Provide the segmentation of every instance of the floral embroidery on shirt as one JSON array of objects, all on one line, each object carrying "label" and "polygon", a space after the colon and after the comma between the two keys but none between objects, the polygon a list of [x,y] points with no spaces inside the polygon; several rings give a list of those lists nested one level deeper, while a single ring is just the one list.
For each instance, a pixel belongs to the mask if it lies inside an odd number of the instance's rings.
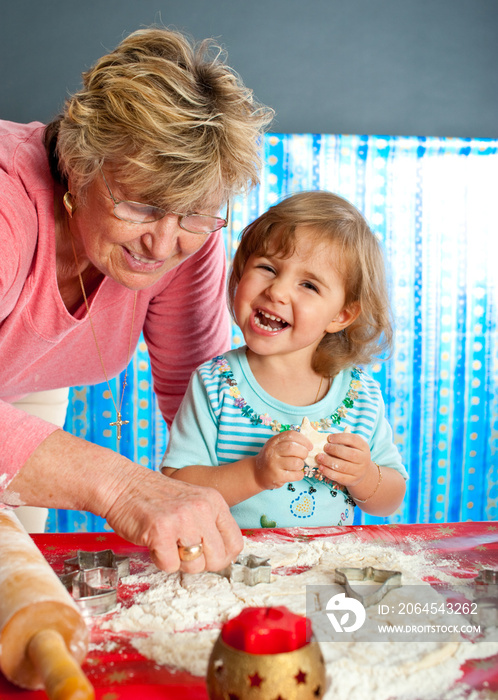
[{"label": "floral embroidery on shirt", "polygon": [[[241,395],[229,363],[223,356],[218,356],[214,358],[215,367],[229,386],[229,394],[234,397],[236,407],[240,409],[243,416],[249,419],[251,423],[255,425],[262,424],[270,426],[273,432],[277,433],[289,430],[300,431],[300,426],[296,424],[282,424],[275,419],[273,419],[266,413],[259,416]],[[361,389],[361,382],[359,378],[362,372],[361,368],[353,367],[351,370],[351,379],[346,396],[334,412],[329,416],[312,422],[313,427],[326,430],[333,425],[340,425],[342,419],[346,418],[348,410],[352,408],[354,404],[354,400],[358,398],[358,390]]]}]

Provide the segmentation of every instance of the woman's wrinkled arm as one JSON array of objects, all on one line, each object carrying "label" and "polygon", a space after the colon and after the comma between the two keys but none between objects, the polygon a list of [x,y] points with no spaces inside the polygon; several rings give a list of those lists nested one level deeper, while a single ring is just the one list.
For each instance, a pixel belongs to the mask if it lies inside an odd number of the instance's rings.
[{"label": "woman's wrinkled arm", "polygon": [[[47,437],[31,455],[3,493],[2,500],[6,503],[88,511],[105,518],[118,535],[135,544],[148,547],[152,558],[158,567],[170,572],[180,569],[191,573],[206,570],[216,571],[223,568],[236,557],[243,545],[241,533],[221,495],[213,489],[186,484],[151,471],[108,449],[85,441],[58,429]],[[179,562],[178,543],[190,545],[204,542],[204,555],[191,562]]]}]

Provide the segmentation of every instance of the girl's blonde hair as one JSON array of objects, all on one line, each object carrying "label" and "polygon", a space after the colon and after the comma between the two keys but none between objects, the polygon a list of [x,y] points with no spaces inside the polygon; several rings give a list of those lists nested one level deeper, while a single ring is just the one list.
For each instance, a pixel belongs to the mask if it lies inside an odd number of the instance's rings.
[{"label": "girl's blonde hair", "polygon": [[341,332],[326,335],[319,344],[313,360],[313,369],[320,375],[334,377],[340,370],[359,364],[367,364],[387,350],[391,350],[393,334],[383,255],[378,242],[361,213],[345,199],[326,191],[313,191],[296,194],[275,205],[244,229],[232,265],[228,286],[228,298],[232,316],[235,293],[246,263],[251,255],[276,255],[286,258],[294,253],[299,233],[296,228],[306,228],[320,242],[327,240],[334,243],[337,254],[330,261],[341,275],[345,286],[345,306],[352,309],[359,308],[359,316]]},{"label": "girl's blonde hair", "polygon": [[161,28],[149,28],[134,32],[83,74],[83,87],[66,101],[64,112],[46,128],[45,140],[54,176],[65,185],[70,178],[72,192],[81,198],[104,162],[118,175],[121,182],[142,201],[159,206],[169,211],[198,211],[207,202],[227,200],[231,193],[243,191],[257,182],[260,163],[259,136],[272,119],[273,111],[257,102],[236,73],[225,64],[222,49],[209,39],[196,45],[179,32]]}]

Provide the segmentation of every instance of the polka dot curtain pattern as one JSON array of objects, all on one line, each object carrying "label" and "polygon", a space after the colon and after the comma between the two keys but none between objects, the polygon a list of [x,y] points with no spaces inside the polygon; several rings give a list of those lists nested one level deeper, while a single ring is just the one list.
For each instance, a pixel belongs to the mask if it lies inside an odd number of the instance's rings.
[{"label": "polka dot curtain pattern", "polygon": [[[366,524],[494,520],[498,518],[498,325],[497,301],[498,223],[495,204],[498,181],[498,140],[301,134],[269,134],[263,139],[264,163],[260,186],[247,196],[233,200],[231,226],[224,232],[228,259],[233,255],[242,228],[266,209],[287,195],[303,190],[328,189],[348,199],[363,212],[383,246],[387,262],[396,332],[395,350],[390,358],[365,368],[381,384],[396,442],[410,476],[406,498],[398,511],[388,518],[375,518],[356,511],[356,522]],[[132,418],[119,447],[122,453],[146,467],[157,468],[167,443],[167,430],[154,398],[147,347],[142,340],[131,362],[123,413]],[[106,385],[72,388],[66,430],[113,449],[116,441],[108,426],[112,406]],[[98,531],[106,528],[105,521],[92,515],[69,511],[50,511],[48,531]],[[238,328],[233,326],[233,347],[243,342]],[[120,377],[111,383],[115,396],[119,391]]]}]

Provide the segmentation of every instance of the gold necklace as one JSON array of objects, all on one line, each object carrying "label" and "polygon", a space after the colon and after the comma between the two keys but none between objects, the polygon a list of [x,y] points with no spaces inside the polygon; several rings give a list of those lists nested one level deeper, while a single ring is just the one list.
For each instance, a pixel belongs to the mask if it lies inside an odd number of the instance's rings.
[{"label": "gold necklace", "polygon": [[[318,399],[322,385],[324,377],[322,375],[320,382],[316,396],[313,403],[316,403]],[[328,387],[327,392],[330,388],[331,380],[329,376],[327,379],[328,385]]]},{"label": "gold necklace", "polygon": [[314,403],[316,403],[318,399],[318,395],[319,396],[323,381],[323,375],[322,375],[318,389],[316,396],[313,402]]},{"label": "gold necklace", "polygon": [[129,420],[122,420],[122,416],[121,412],[127,380],[127,372],[131,354],[131,346],[132,342],[134,325],[137,296],[137,292],[135,291],[130,335],[128,351],[125,374],[122,385],[121,395],[119,407],[113,395],[98,342],[87,298],[81,273],[79,271],[79,265],[72,235],[71,242],[74,256],[78,271],[78,276],[88,317],[102,369],[116,413],[116,421],[110,423],[110,426],[116,426],[117,430],[117,437],[118,445],[121,438],[121,426],[129,424]]}]

